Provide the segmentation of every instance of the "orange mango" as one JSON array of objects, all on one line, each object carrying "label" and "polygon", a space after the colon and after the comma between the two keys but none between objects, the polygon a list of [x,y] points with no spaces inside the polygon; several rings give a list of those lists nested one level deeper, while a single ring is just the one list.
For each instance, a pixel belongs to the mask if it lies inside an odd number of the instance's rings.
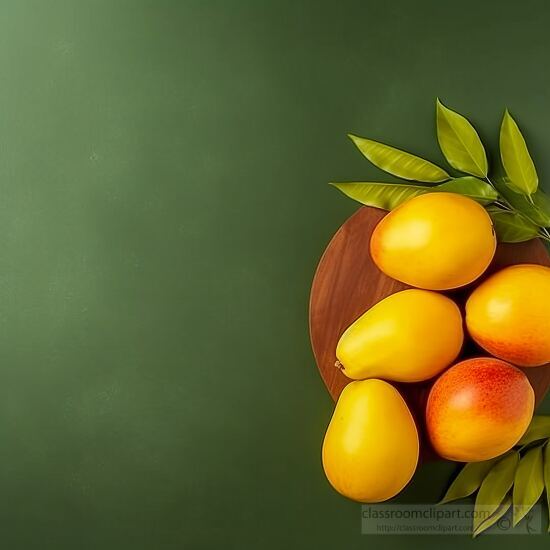
[{"label": "orange mango", "polygon": [[517,365],[526,367],[542,365],[550,361],[550,268],[544,266],[531,264],[518,264],[506,268],[494,274],[473,291],[466,304],[466,322],[469,333],[478,344],[493,355]]}]

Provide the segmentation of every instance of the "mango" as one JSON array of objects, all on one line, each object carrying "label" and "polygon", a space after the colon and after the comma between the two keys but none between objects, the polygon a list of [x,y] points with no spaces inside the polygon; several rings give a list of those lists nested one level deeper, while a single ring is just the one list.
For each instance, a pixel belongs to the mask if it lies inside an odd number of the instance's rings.
[{"label": "mango", "polygon": [[342,335],[336,348],[337,365],[350,379],[382,378],[395,381],[408,382],[422,381],[433,377],[453,362],[459,354],[463,341],[462,317],[459,308],[450,298],[431,291],[415,289],[408,289],[389,296],[376,304],[354,322]]},{"label": "mango", "polygon": [[444,290],[458,288],[473,282],[486,270],[494,255],[496,248],[496,237],[490,217],[483,207],[471,199],[457,194],[436,192],[418,196],[407,201],[386,215],[374,229],[370,243],[371,258],[383,273],[395,279],[415,287],[434,290]]},{"label": "mango", "polygon": [[525,374],[517,368],[501,360],[487,357],[465,360],[451,367],[436,380],[429,393],[426,410],[426,426],[430,441],[438,454],[446,459],[464,462],[482,461],[496,457],[512,448],[519,440],[526,430],[532,418],[534,407],[534,392]]},{"label": "mango", "polygon": [[387,382],[375,379],[353,382],[345,387],[338,400],[324,439],[322,450],[322,460],[325,473],[331,485],[340,493],[349,498],[360,502],[371,503],[384,501],[394,496],[404,488],[413,476],[418,462],[419,452],[419,440],[415,423],[407,405],[397,390]]},{"label": "mango", "polygon": [[504,269],[491,276],[473,291],[466,304],[466,322],[468,330],[474,340],[491,354],[502,359],[523,367],[538,366],[550,362],[550,268],[544,266],[531,264],[518,264]]}]

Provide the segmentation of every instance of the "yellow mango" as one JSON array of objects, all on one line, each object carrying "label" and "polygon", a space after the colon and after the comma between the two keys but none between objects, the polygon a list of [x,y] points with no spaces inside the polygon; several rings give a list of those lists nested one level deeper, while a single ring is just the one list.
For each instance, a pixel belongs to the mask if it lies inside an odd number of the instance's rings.
[{"label": "yellow mango", "polygon": [[358,380],[368,378],[380,378],[404,382],[414,382],[428,379],[436,375],[453,362],[460,352],[463,341],[463,329],[462,318],[459,308],[451,299],[436,292],[416,289],[408,289],[389,296],[376,304],[354,322],[342,335],[336,348],[337,365],[347,377]]},{"label": "yellow mango", "polygon": [[384,501],[394,496],[404,488],[413,476],[418,462],[419,452],[419,440],[415,423],[407,405],[397,390],[387,382],[375,379],[352,382],[345,387],[338,400],[324,439],[322,451],[322,460],[325,473],[329,481],[336,491],[349,498],[360,502],[371,503]]},{"label": "yellow mango", "polygon": [[496,239],[491,219],[485,209],[472,199],[457,194],[436,192],[421,195],[407,201],[392,211],[381,220],[373,232],[370,244],[371,257],[380,270],[390,277],[415,287],[434,290],[443,290],[461,287],[475,281],[488,267],[496,251]]}]

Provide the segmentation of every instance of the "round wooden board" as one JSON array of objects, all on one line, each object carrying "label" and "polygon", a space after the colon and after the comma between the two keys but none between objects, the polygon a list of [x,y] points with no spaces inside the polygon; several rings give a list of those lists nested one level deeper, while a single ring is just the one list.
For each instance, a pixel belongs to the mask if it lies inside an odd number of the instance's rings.
[{"label": "round wooden board", "polygon": [[[370,307],[389,295],[409,287],[384,275],[374,264],[369,253],[370,233],[387,212],[374,208],[362,207],[340,227],[323,254],[314,277],[311,290],[309,316],[311,342],[318,368],[332,398],[336,400],[344,387],[350,381],[335,365],[335,349],[340,336],[349,325]],[[537,239],[523,243],[511,244],[499,244],[495,257],[486,275],[508,265],[520,263],[533,263],[550,266],[550,258],[543,243]],[[424,407],[428,392],[433,380],[415,384],[394,383],[410,406],[416,420],[421,438],[423,460],[437,458],[425,435],[424,424]],[[550,387],[550,368],[545,366],[524,369],[534,389],[538,405]],[[467,296],[477,282],[461,290],[446,293],[462,307]],[[467,337],[461,358],[487,354],[478,348]]]}]

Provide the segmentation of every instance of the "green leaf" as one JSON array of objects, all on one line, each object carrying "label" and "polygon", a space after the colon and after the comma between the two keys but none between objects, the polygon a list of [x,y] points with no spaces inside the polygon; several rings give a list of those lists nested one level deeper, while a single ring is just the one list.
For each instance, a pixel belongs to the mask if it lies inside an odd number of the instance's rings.
[{"label": "green leaf", "polygon": [[443,504],[452,501],[466,497],[474,493],[480,486],[484,478],[495,463],[497,459],[486,460],[488,461],[466,463],[447,491],[445,495],[439,504]]},{"label": "green leaf", "polygon": [[528,450],[521,459],[515,474],[513,493],[513,526],[517,525],[519,522],[529,511],[540,498],[544,490],[543,452],[542,445]]},{"label": "green leaf", "polygon": [[487,210],[493,222],[498,241],[503,242],[514,243],[526,241],[535,238],[539,235],[537,226],[532,222],[518,213],[510,211],[503,210],[497,207],[490,206]]},{"label": "green leaf", "polygon": [[537,415],[533,417],[527,430],[518,443],[518,445],[525,445],[537,440],[549,438],[550,436],[550,416]]},{"label": "green leaf", "polygon": [[494,513],[484,520],[479,523],[478,527],[474,529],[473,538],[477,536],[487,529],[493,525],[506,514],[512,504],[512,497],[509,493],[498,507]]},{"label": "green leaf", "polygon": [[427,192],[430,188],[414,185],[371,182],[355,182],[351,183],[330,183],[349,197],[365,205],[371,206],[387,210],[392,210],[404,202],[409,199]]},{"label": "green leaf", "polygon": [[512,486],[519,461],[519,453],[515,451],[511,451],[495,464],[485,477],[482,483],[477,496],[474,509],[478,512],[474,518],[474,533],[482,523],[485,519],[480,512],[494,513],[505,498]]},{"label": "green leaf", "polygon": [[475,129],[466,118],[445,106],[437,99],[436,117],[437,121],[437,135],[442,152],[451,166],[460,171],[480,177],[486,177],[488,172],[488,164],[486,154],[482,143]]},{"label": "green leaf", "polygon": [[482,204],[488,204],[495,200],[498,196],[490,185],[473,177],[456,178],[434,187],[395,183],[365,182],[330,183],[351,198],[363,204],[387,210],[391,210],[413,197],[432,192],[447,192],[458,193],[469,197]]},{"label": "green leaf", "polygon": [[499,196],[496,190],[489,184],[477,178],[470,176],[464,176],[466,177],[457,178],[430,189],[427,191],[452,192],[464,195],[469,197],[481,204],[486,205],[491,203],[498,199]]},{"label": "green leaf", "polygon": [[502,178],[498,178],[493,182],[498,191],[508,202],[514,208],[526,216],[537,225],[543,227],[550,227],[550,197],[539,188],[537,191],[528,198],[524,193],[519,193],[510,188],[509,183],[509,178],[506,177]]},{"label": "green leaf", "polygon": [[513,189],[531,196],[538,189],[538,176],[532,159],[527,148],[525,141],[515,121],[506,109],[503,119],[500,132],[500,152],[503,165],[506,173],[510,180],[510,185]]},{"label": "green leaf", "polygon": [[349,134],[350,138],[365,157],[373,164],[379,168],[395,176],[408,180],[431,183],[438,183],[450,179],[449,175],[446,171],[434,164],[426,160],[391,146],[368,139]]},{"label": "green leaf", "polygon": [[[544,477],[546,492],[549,514],[550,516],[550,446],[547,442],[544,449]],[[550,520],[548,530],[550,533]]]}]

